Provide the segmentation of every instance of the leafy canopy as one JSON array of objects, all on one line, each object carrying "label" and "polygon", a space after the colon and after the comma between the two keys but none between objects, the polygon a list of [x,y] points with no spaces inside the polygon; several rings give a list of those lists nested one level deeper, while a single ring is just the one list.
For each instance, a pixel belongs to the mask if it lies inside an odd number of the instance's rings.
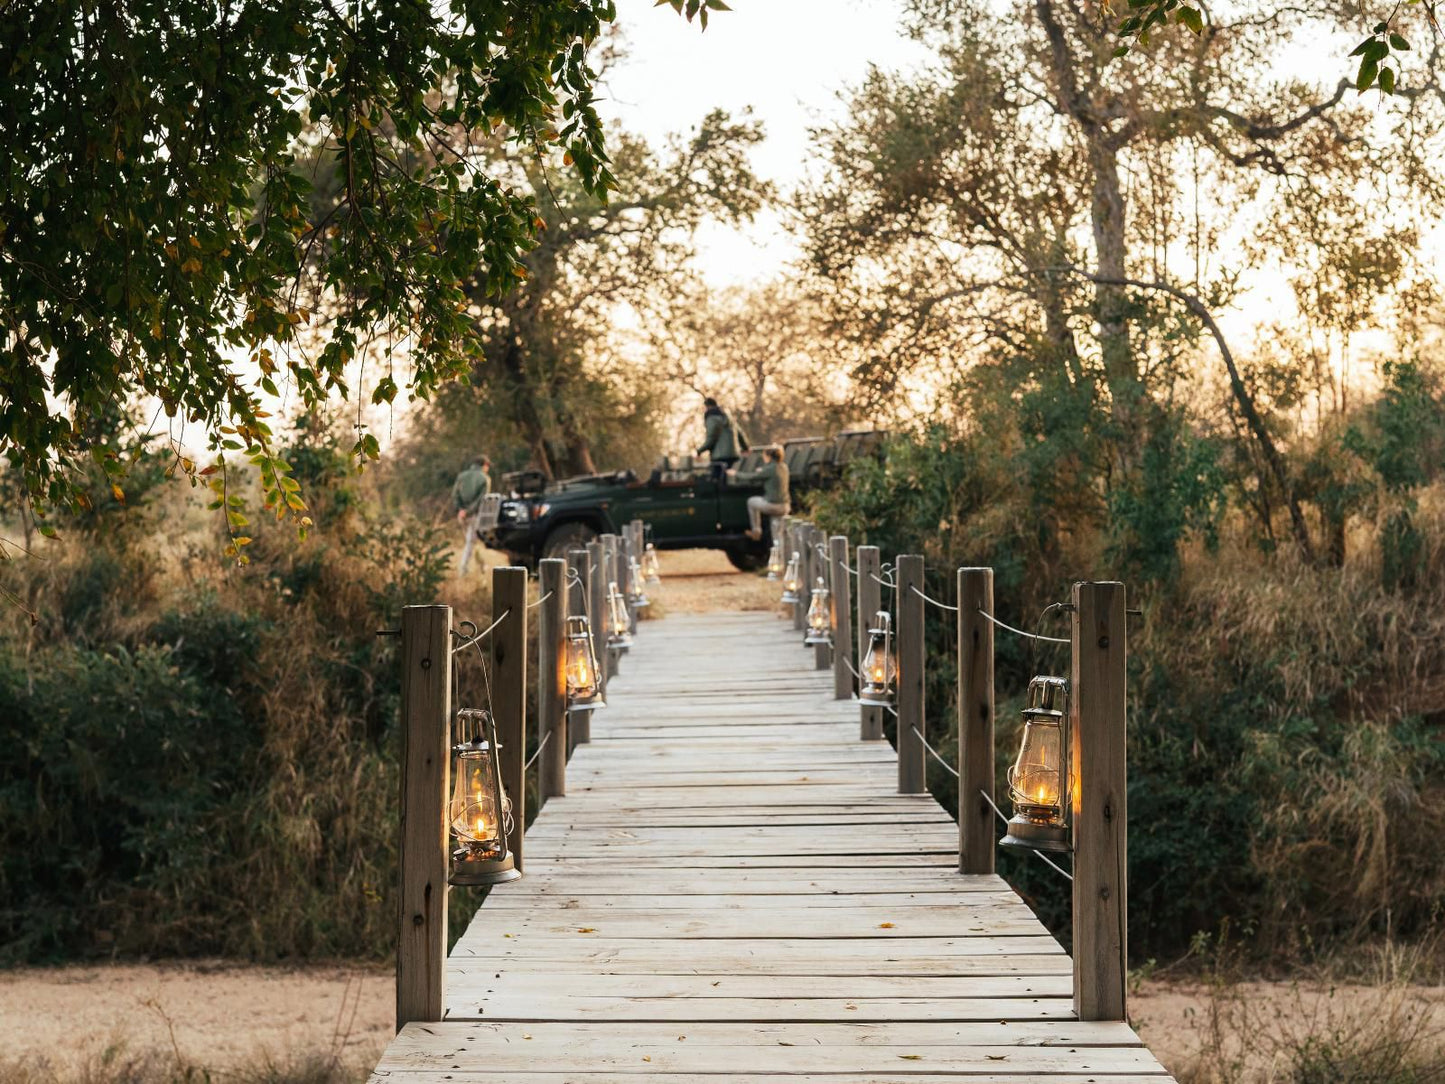
[{"label": "leafy canopy", "polygon": [[[376,341],[406,352],[411,395],[427,398],[441,382],[467,370],[477,337],[462,286],[468,279],[499,295],[517,282],[538,226],[530,194],[475,149],[474,134],[493,134],[527,157],[557,155],[586,191],[601,199],[614,184],[595,102],[589,47],[615,15],[613,0],[455,0],[434,4],[395,0],[159,0],[16,0],[0,9],[0,292],[5,360],[0,369],[0,447],[38,506],[85,502],[76,481],[87,452],[111,473],[119,500],[124,467],[115,451],[89,438],[89,420],[112,404],[146,396],[169,416],[178,469],[211,478],[223,503],[223,459],[203,468],[179,454],[187,423],[204,427],[213,451],[243,453],[260,469],[267,508],[300,518],[306,509],[285,461],[274,452],[263,404],[268,394],[308,409],[346,388],[347,364]],[[359,429],[354,455],[376,457],[376,438]],[[375,388],[375,401],[391,401],[400,390],[390,375]],[[242,510],[228,508],[233,536],[246,525]],[[682,10],[689,19],[720,3]]]}]

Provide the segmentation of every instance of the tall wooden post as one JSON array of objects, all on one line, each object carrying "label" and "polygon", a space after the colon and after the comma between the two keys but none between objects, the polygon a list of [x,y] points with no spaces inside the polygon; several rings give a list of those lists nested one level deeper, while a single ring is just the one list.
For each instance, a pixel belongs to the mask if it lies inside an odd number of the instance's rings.
[{"label": "tall wooden post", "polygon": [[400,890],[398,896],[398,937],[396,963],[396,1022],[398,1031],[409,1022],[439,1022],[443,1016],[449,862],[447,807],[450,763],[452,609],[446,605],[404,606],[401,625],[401,701]]},{"label": "tall wooden post", "polygon": [[517,869],[523,870],[523,828],[525,820],[526,703],[527,679],[527,569],[516,566],[504,566],[493,569],[492,586],[493,622],[507,615],[487,638],[491,656],[490,695],[500,748],[499,759],[503,787],[512,803],[512,828],[508,835],[508,847],[514,855]]},{"label": "tall wooden post", "polygon": [[634,557],[640,556],[635,547],[631,525],[626,525],[619,539],[619,585],[626,599],[626,609],[630,634],[635,634],[637,627],[637,610],[632,600],[636,587],[632,570]]},{"label": "tall wooden post", "polygon": [[799,552],[800,561],[799,568],[800,588],[798,592],[798,602],[794,603],[793,626],[795,631],[803,631],[805,624],[805,620],[808,604],[811,594],[810,565],[808,559],[806,540],[807,532],[810,525],[800,520],[795,525],[793,536],[793,548]]},{"label": "tall wooden post", "polygon": [[[783,572],[780,578],[778,589],[781,594],[782,581],[786,576],[786,572],[793,547],[793,527],[794,521],[792,515],[782,517],[780,541],[780,555]],[[782,616],[788,616],[785,610]]]},{"label": "tall wooden post", "polygon": [[542,800],[566,795],[565,774],[568,746],[565,640],[568,597],[567,562],[561,559],[542,559],[538,564],[540,594],[538,630],[538,732],[546,744],[539,758],[539,792]]},{"label": "tall wooden post", "polygon": [[602,604],[599,611],[603,628],[608,630],[603,639],[603,653],[599,657],[600,663],[606,667],[609,679],[618,673],[620,653],[609,646],[611,617],[610,600],[611,585],[617,582],[617,546],[618,540],[615,534],[608,533],[601,536],[602,550],[602,559],[600,565],[600,579]]},{"label": "tall wooden post", "polygon": [[832,597],[833,611],[833,666],[835,699],[844,700],[850,699],[854,690],[853,663],[852,578],[848,570],[848,539],[843,535],[834,535],[829,540],[830,569],[833,587]]},{"label": "tall wooden post", "polygon": [[[858,660],[865,658],[869,643],[869,630],[876,612],[882,609],[882,588],[878,580],[881,569],[881,554],[877,546],[858,546],[855,552],[858,592]],[[878,706],[860,705],[860,740],[882,740],[884,736],[883,724],[884,708]]]},{"label": "tall wooden post", "polygon": [[898,793],[926,793],[926,753],[922,741],[925,722],[925,652],[924,600],[920,594],[924,581],[924,558],[920,555],[900,555],[897,559],[898,641],[899,667],[897,700]]},{"label": "tall wooden post", "polygon": [[994,767],[995,736],[994,627],[985,615],[993,615],[993,570],[989,568],[960,568],[957,572],[957,644],[957,697],[959,868],[964,874],[990,874],[994,873],[997,832],[993,811],[983,795],[993,798],[995,790]]},{"label": "tall wooden post", "polygon": [[1120,582],[1081,582],[1074,585],[1073,598],[1070,721],[1073,774],[1073,917],[1074,1008],[1080,1020],[1126,1020],[1127,937],[1126,672],[1127,660],[1126,589]]},{"label": "tall wooden post", "polygon": [[[587,544],[587,562],[585,580],[585,590],[595,659],[598,663],[600,687],[605,697],[609,671],[609,652],[607,647],[605,603],[605,545],[599,539]],[[574,745],[590,742],[591,712],[574,714],[577,731]]]}]

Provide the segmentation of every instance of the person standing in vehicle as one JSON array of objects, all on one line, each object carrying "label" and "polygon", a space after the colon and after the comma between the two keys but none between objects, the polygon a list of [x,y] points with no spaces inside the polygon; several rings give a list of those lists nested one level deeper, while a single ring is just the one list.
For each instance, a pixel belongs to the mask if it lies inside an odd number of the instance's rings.
[{"label": "person standing in vehicle", "polygon": [[[764,494],[749,497],[746,503],[751,528],[745,534],[754,541],[760,541],[762,537],[762,518],[765,514],[773,520],[790,513],[789,469],[783,460],[782,448],[770,447],[763,451],[764,463],[759,470],[752,472],[729,472],[729,477],[740,484],[763,484]],[[775,539],[778,533],[771,522],[769,535]]]},{"label": "person standing in vehicle", "polygon": [[465,525],[465,539],[463,552],[459,564],[458,574],[464,574],[468,566],[477,537],[477,527],[484,499],[489,494],[491,487],[489,471],[491,464],[489,457],[481,454],[457,475],[452,490],[452,498],[457,514],[458,522]]},{"label": "person standing in vehicle", "polygon": [[697,449],[697,454],[708,453],[714,479],[719,479],[739,461],[741,451],[747,450],[747,441],[728,414],[720,407],[715,399],[707,396],[704,401],[705,440]]}]

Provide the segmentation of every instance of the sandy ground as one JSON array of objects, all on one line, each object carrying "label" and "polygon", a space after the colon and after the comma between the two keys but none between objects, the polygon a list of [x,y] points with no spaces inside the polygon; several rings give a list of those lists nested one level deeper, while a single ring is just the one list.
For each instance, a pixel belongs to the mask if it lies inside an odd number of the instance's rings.
[{"label": "sandy ground", "polygon": [[665,551],[658,555],[663,584],[649,593],[657,603],[658,617],[670,613],[699,613],[713,610],[736,611],[779,610],[780,585],[768,581],[763,573],[738,573],[721,552],[706,550]]}]

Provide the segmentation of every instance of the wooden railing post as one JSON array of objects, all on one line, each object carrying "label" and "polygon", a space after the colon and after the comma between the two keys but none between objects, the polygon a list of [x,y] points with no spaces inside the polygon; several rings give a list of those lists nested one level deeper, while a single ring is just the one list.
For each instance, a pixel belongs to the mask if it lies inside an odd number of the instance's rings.
[{"label": "wooden railing post", "polygon": [[[881,554],[877,546],[858,546],[855,552],[855,564],[857,571],[858,597],[858,660],[865,659],[869,643],[869,632],[874,617],[882,608],[882,588],[877,578],[881,569]],[[884,736],[883,724],[885,708],[861,704],[860,709],[860,740],[882,740]]]},{"label": "wooden railing post", "polygon": [[396,969],[396,1023],[398,1031],[409,1022],[436,1022],[442,1020],[447,939],[447,904],[449,865],[449,821],[447,814],[450,756],[452,609],[446,605],[404,606],[401,624],[401,709],[400,880]]},{"label": "wooden railing post", "polygon": [[806,533],[809,525],[805,522],[799,521],[794,523],[793,538],[793,549],[799,553],[800,561],[799,568],[800,588],[798,592],[798,602],[794,603],[793,626],[796,632],[804,629],[808,603],[811,593],[811,582],[809,577],[810,565],[808,559],[806,543]]},{"label": "wooden railing post", "polygon": [[1126,1020],[1127,938],[1126,669],[1127,663],[1126,586],[1118,582],[1081,582],[1074,585],[1072,622],[1071,735],[1073,773],[1073,890],[1072,911],[1075,1012],[1080,1020]]},{"label": "wooden railing post", "polygon": [[632,570],[633,557],[640,557],[640,552],[636,549],[631,524],[625,525],[619,540],[619,585],[626,599],[626,609],[630,634],[636,634],[638,615],[632,598],[637,586],[634,582]]},{"label": "wooden railing post", "polygon": [[512,804],[512,829],[508,834],[508,846],[514,856],[517,869],[523,870],[523,830],[525,819],[526,704],[527,698],[527,569],[515,565],[493,568],[492,587],[493,622],[506,615],[488,637],[491,658],[490,695],[500,748],[499,759],[503,787]]},{"label": "wooden railing post", "polygon": [[898,645],[899,667],[897,697],[898,792],[905,794],[926,792],[926,753],[923,744],[925,717],[925,652],[924,600],[920,593],[924,583],[924,558],[920,555],[901,555],[897,557],[896,572],[898,611]]},{"label": "wooden railing post", "polygon": [[832,580],[834,697],[840,700],[850,699],[854,689],[853,665],[852,578],[848,570],[848,541],[846,536],[836,535],[829,539],[830,570]]},{"label": "wooden railing post", "polygon": [[539,757],[539,793],[542,800],[566,795],[565,773],[568,749],[567,702],[565,663],[565,635],[568,598],[567,561],[560,559],[541,559],[538,564],[539,591],[538,650],[538,728],[540,739],[547,743]]},{"label": "wooden railing post", "polygon": [[993,570],[989,568],[960,568],[957,572],[957,680],[958,786],[959,870],[966,874],[990,874],[994,873],[997,832],[994,813],[983,795],[994,798],[995,704],[994,675],[994,627],[985,615],[993,615]]},{"label": "wooden railing post", "polygon": [[[597,660],[599,685],[605,697],[609,673],[609,654],[605,629],[605,545],[599,539],[587,544],[587,562],[584,568],[584,585],[595,659]],[[591,711],[573,714],[577,732],[574,745],[590,742]]]},{"label": "wooden railing post", "polygon": [[[813,558],[813,568],[814,584],[819,576],[824,580],[824,584],[830,589],[830,600],[832,591],[829,562],[825,556],[825,536],[823,531],[815,526],[810,526],[809,551]],[[814,670],[828,670],[832,665],[830,644],[824,643],[814,644]]]}]

